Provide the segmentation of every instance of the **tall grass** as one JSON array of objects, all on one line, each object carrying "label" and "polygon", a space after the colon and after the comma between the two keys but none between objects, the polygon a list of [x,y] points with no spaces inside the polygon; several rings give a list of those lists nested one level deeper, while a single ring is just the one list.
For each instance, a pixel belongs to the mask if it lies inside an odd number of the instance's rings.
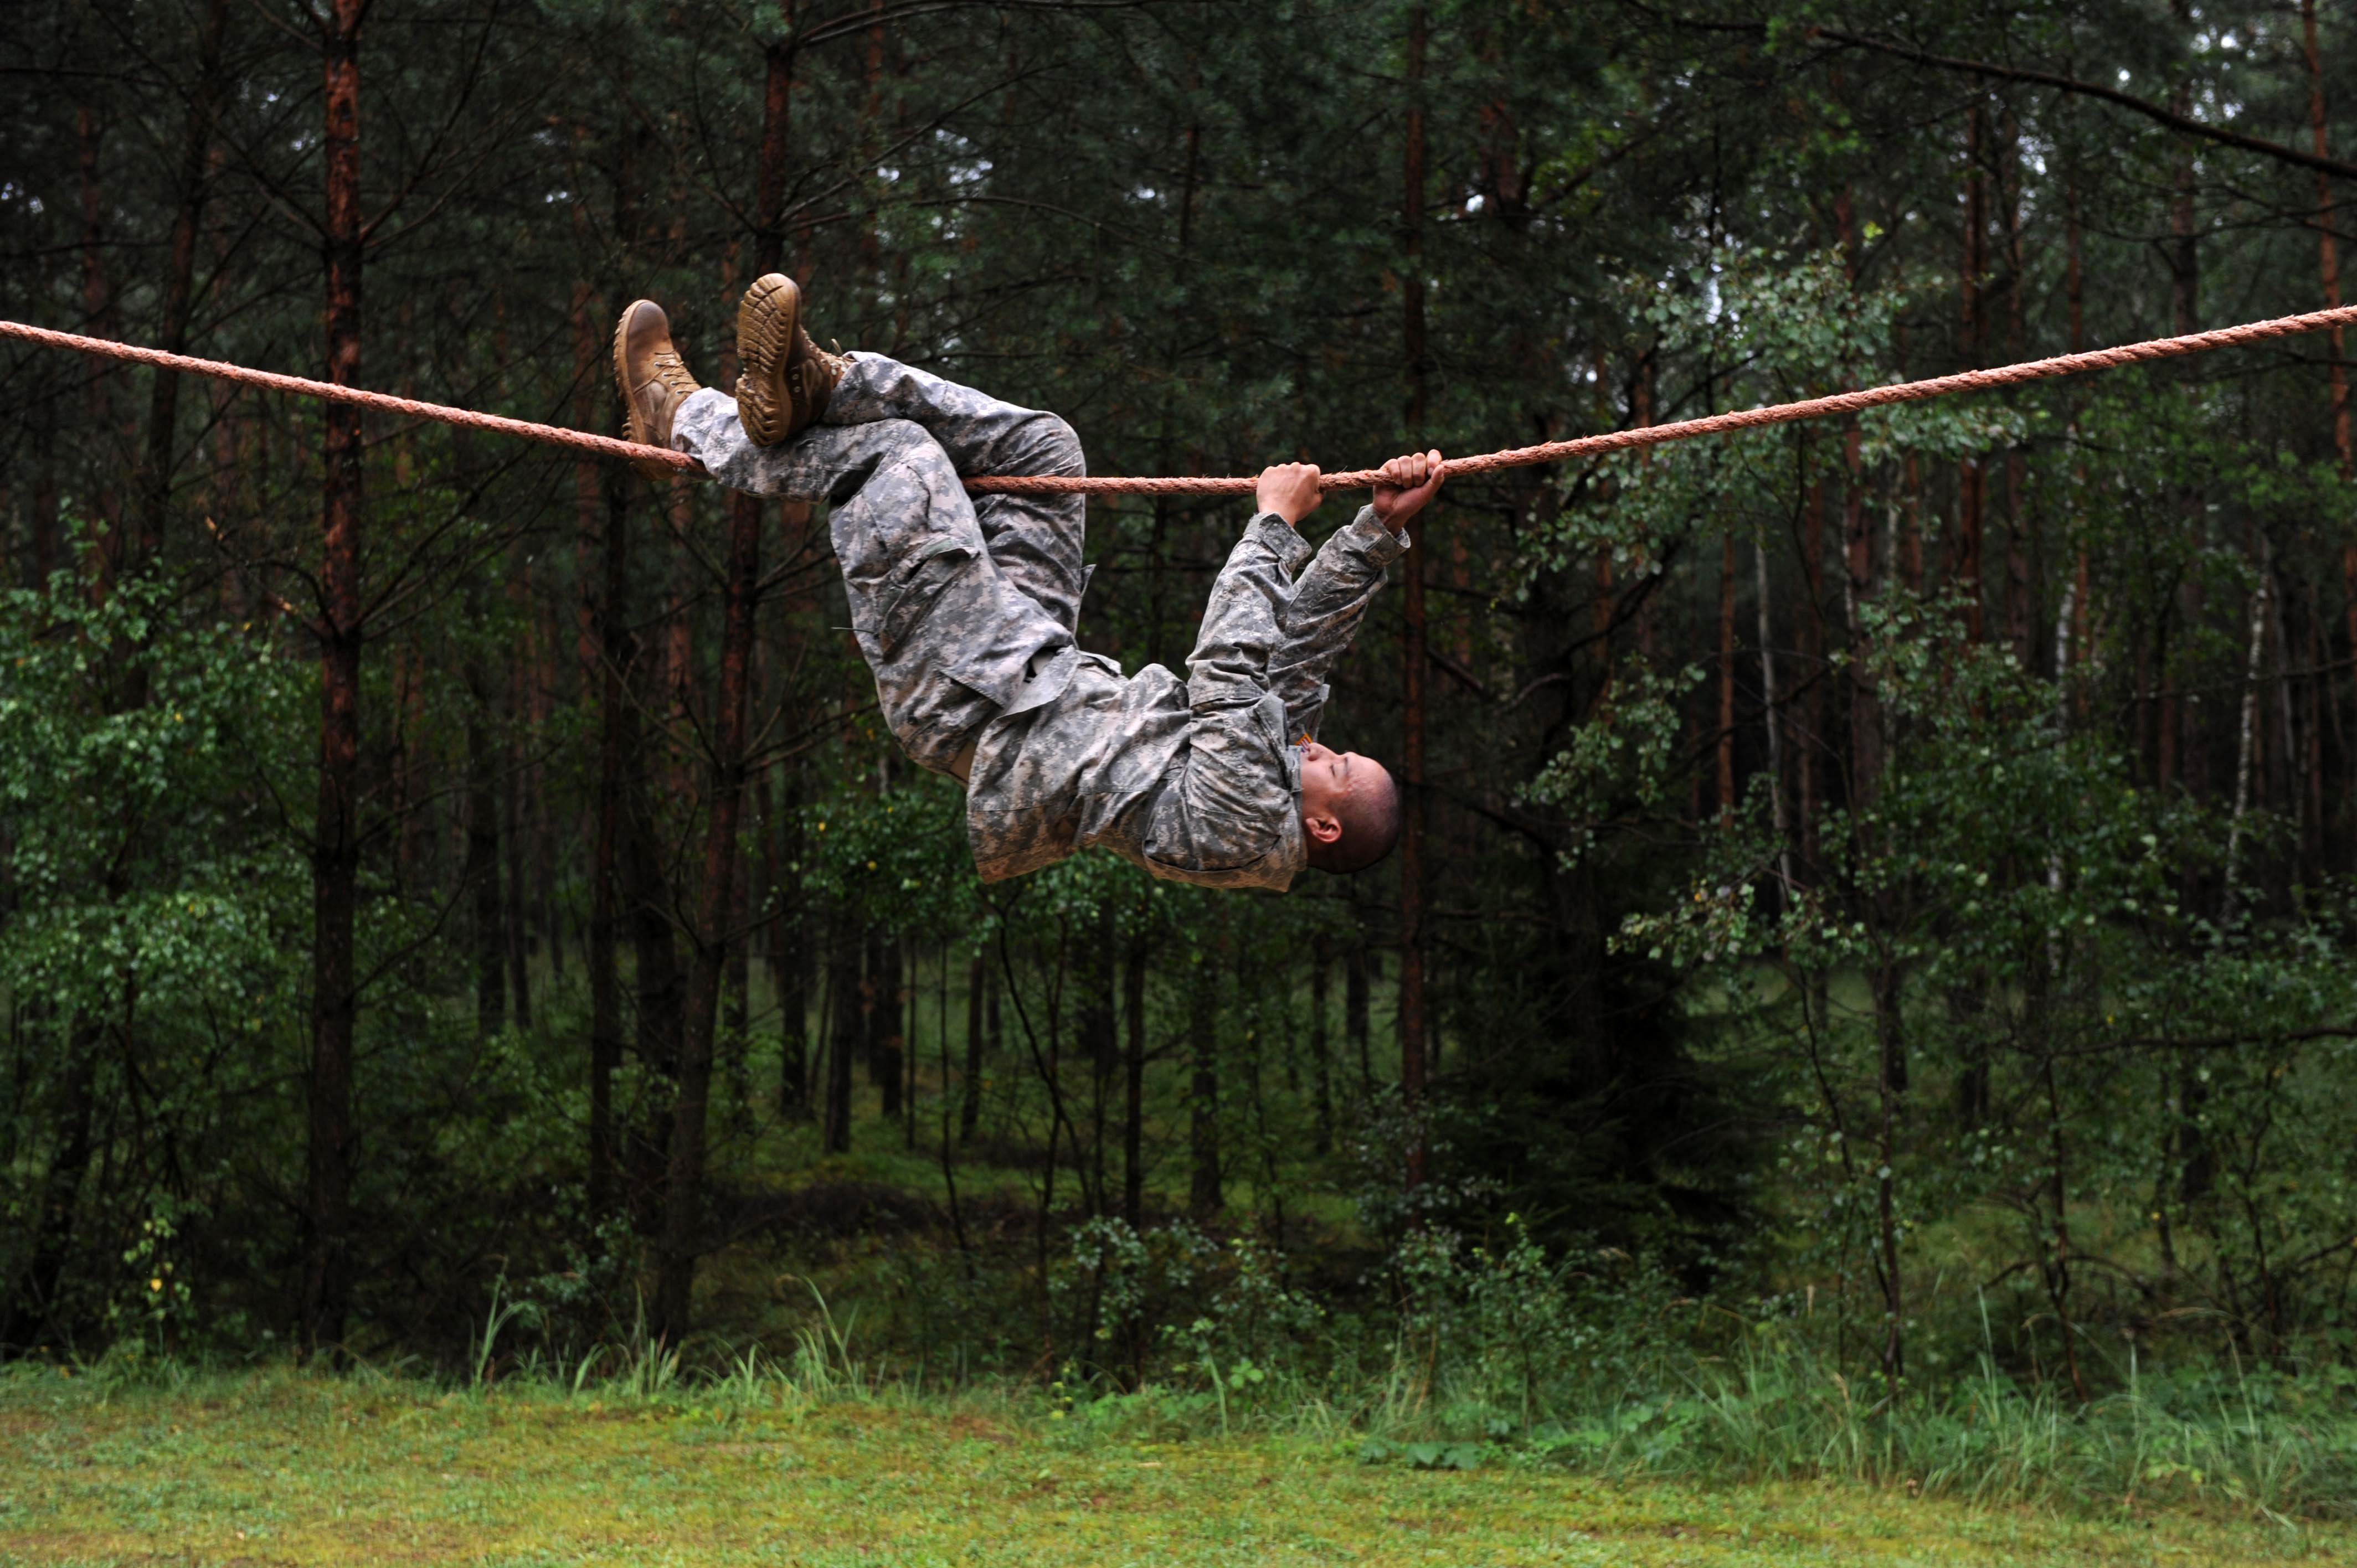
[{"label": "tall grass", "polygon": [[2131,1507],[2140,1500],[2212,1498],[2275,1517],[2357,1514],[2357,1415],[2330,1391],[2239,1374],[2156,1387],[2144,1380],[2082,1406],[2050,1386],[2022,1386],[1984,1357],[1975,1375],[1936,1391],[1862,1390],[1803,1343],[1749,1347],[1730,1363],[1696,1363],[1678,1387],[1649,1399],[1612,1402],[1538,1435],[1538,1444],[1598,1468],[1766,1478],[1839,1477],[1989,1502],[2049,1503],[2063,1499]]},{"label": "tall grass", "polygon": [[1082,1425],[1111,1434],[1212,1435],[1224,1427],[1286,1433],[1354,1446],[1372,1463],[1557,1466],[1604,1475],[1677,1477],[1700,1482],[1833,1479],[1992,1504],[2132,1509],[2143,1504],[2220,1506],[2276,1520],[2357,1517],[2357,1409],[2334,1380],[2302,1382],[2236,1370],[2222,1377],[2134,1378],[2122,1391],[2083,1405],[2050,1387],[2020,1384],[1985,1356],[1973,1375],[1936,1390],[1863,1388],[1803,1340],[1762,1335],[1727,1358],[1663,1358],[1639,1386],[1556,1382],[1526,1420],[1520,1391],[1500,1388],[1471,1368],[1432,1375],[1405,1353],[1350,1380],[1281,1372],[1222,1412],[1186,1390],[1155,1385],[1081,1406]]},{"label": "tall grass", "polygon": [[[1376,1357],[1228,1361],[1127,1391],[1082,1377],[1049,1385],[1010,1377],[934,1383],[860,1353],[855,1313],[840,1321],[813,1285],[813,1315],[781,1357],[758,1345],[677,1347],[650,1334],[641,1314],[622,1338],[569,1359],[544,1347],[500,1351],[501,1337],[526,1337],[518,1315],[496,1294],[465,1366],[441,1384],[451,1398],[646,1406],[726,1420],[756,1412],[858,1403],[1031,1419],[1070,1444],[1272,1434],[1388,1464],[1549,1467],[1712,1482],[1834,1479],[1978,1502],[2117,1509],[2191,1504],[2276,1520],[2357,1517],[2357,1378],[2330,1372],[2300,1380],[2240,1367],[2156,1377],[2132,1361],[2118,1391],[2082,1405],[2059,1389],[2010,1377],[1986,1347],[1971,1374],[1929,1389],[1858,1382],[1791,1325],[1746,1331],[1720,1356],[1668,1347],[1614,1361],[1606,1375],[1558,1363],[1533,1379],[1522,1356],[1433,1355],[1430,1345],[1394,1339]],[[135,1384],[172,1396],[204,1372],[169,1359],[111,1355],[86,1368],[93,1392]],[[354,1370],[361,1379],[401,1381],[419,1376],[409,1366]]]}]

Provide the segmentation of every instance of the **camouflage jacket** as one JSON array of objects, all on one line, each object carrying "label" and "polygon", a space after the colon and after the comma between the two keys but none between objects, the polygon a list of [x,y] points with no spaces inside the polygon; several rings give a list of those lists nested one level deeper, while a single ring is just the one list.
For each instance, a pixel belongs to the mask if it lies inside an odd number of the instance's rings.
[{"label": "camouflage jacket", "polygon": [[1364,508],[1316,553],[1281,517],[1261,513],[1246,528],[1212,587],[1185,682],[1158,664],[1127,678],[1104,656],[1063,650],[1042,674],[1062,682],[1059,695],[1037,707],[993,719],[978,735],[968,776],[968,830],[976,865],[985,882],[1025,874],[1098,844],[1162,878],[1216,886],[1286,889],[1307,861],[1300,815],[1298,741],[1313,736],[1329,693],[1324,676],[1349,644],[1390,563],[1407,548]]}]

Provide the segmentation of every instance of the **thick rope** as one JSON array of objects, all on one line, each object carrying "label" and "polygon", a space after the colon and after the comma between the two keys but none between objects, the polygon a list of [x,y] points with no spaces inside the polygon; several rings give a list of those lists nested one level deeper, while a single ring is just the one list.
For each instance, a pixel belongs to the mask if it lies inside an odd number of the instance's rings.
[{"label": "thick rope", "polygon": [[[1451,477],[1529,466],[1992,389],[2357,324],[2357,305],[2212,330],[1844,392],[1816,398],[1448,460],[1443,470]],[[522,437],[639,462],[655,461],[685,472],[698,467],[687,454],[577,431],[0,320],[0,335],[55,347]],[[1249,494],[1256,485],[1253,477],[1136,478],[977,477],[964,480],[970,491],[1004,493]],[[1377,469],[1322,474],[1322,490],[1372,489]]]},{"label": "thick rope", "polygon": [[694,460],[683,454],[613,438],[307,379],[262,371],[113,341],[56,331],[0,319],[0,335],[59,348],[204,375],[229,381],[361,406],[587,450],[605,456],[639,461],[654,460],[685,470],[695,467]]}]

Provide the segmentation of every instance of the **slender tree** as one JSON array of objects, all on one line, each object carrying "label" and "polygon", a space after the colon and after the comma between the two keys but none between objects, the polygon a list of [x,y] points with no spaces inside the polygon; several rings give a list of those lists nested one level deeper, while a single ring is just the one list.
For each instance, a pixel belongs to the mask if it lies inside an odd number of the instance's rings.
[{"label": "slender tree", "polygon": [[[1403,588],[1404,624],[1402,705],[1405,814],[1399,847],[1401,886],[1401,973],[1399,990],[1402,1096],[1409,1117],[1406,1181],[1411,1188],[1424,1183],[1426,1159],[1422,1124],[1428,1034],[1426,973],[1428,891],[1424,853],[1430,815],[1426,772],[1426,566],[1432,521],[1428,513],[1420,522],[1426,547],[1409,553]],[[1406,118],[1403,214],[1403,351],[1409,384],[1405,423],[1412,445],[1422,446],[1426,416],[1428,363],[1426,333],[1423,237],[1426,197],[1425,79],[1427,28],[1426,6],[1419,0],[1410,7],[1406,45]]]},{"label": "slender tree", "polygon": [[677,1339],[690,1327],[694,1272],[700,1251],[709,1099],[721,986],[730,944],[742,939],[730,929],[739,863],[737,835],[744,797],[752,647],[760,585],[761,511],[757,506],[732,508],[724,584],[723,628],[708,785],[710,805],[694,964],[688,991],[671,1144],[655,1316],[660,1330]]},{"label": "slender tree", "polygon": [[[355,1157],[352,1100],[358,991],[355,935],[361,839],[361,686],[364,624],[360,584],[364,452],[358,407],[339,403],[325,405],[323,537],[317,629],[322,703],[317,804],[312,836],[314,921],[312,1050],[308,1076],[307,1242],[301,1313],[306,1345],[315,1351],[332,1351],[342,1340],[353,1266],[350,1216]],[[327,380],[342,386],[360,385],[363,240],[359,136],[360,42],[368,0],[334,0],[317,16],[323,67]]]}]

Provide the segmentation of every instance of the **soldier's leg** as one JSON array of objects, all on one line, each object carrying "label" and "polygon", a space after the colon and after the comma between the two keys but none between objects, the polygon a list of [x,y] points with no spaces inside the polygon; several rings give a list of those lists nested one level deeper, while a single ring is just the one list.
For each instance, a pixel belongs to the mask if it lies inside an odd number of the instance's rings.
[{"label": "soldier's leg", "polygon": [[714,479],[728,489],[761,496],[808,501],[846,500],[879,469],[912,447],[932,445],[931,436],[911,422],[890,420],[835,427],[815,425],[793,439],[769,447],[753,445],[744,428],[735,397],[709,387],[685,397],[673,415],[672,446],[698,458]]},{"label": "soldier's leg", "polygon": [[1023,707],[1039,656],[1071,643],[1071,632],[1006,577],[986,546],[975,511],[947,454],[921,426],[901,419],[813,427],[776,446],[758,447],[746,436],[734,398],[706,388],[683,400],[673,415],[673,446],[697,457],[716,480],[729,488],[766,496],[831,502],[830,532],[844,578],[856,639],[872,671],[885,719],[913,761],[946,772],[974,732],[994,715]]},{"label": "soldier's leg", "polygon": [[[854,355],[815,428],[840,428],[879,420],[909,420],[923,427],[943,449],[959,474],[1084,476],[1085,463],[1079,439],[1065,420],[1051,413],[1023,408],[882,356],[862,351]],[[1074,632],[1090,572],[1082,564],[1085,536],[1085,499],[1080,496],[1012,496],[993,493],[973,499],[977,521],[994,559],[1008,580],[1036,601],[1068,633]]]}]

